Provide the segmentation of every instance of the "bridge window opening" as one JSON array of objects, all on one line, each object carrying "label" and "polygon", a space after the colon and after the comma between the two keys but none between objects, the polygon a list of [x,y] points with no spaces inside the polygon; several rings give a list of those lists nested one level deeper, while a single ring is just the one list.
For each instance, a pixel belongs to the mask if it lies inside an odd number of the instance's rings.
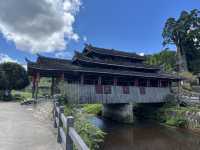
[{"label": "bridge window opening", "polygon": [[118,81],[117,85],[120,86],[129,86],[131,84],[129,82],[125,81]]},{"label": "bridge window opening", "polygon": [[150,81],[150,87],[158,87],[159,86],[158,82],[159,84],[158,80],[153,79],[151,80]]},{"label": "bridge window opening", "polygon": [[129,85],[132,86],[136,86],[135,83],[135,79],[130,79]]},{"label": "bridge window opening", "polygon": [[104,88],[104,94],[111,94],[111,86],[109,85],[104,85],[103,88],[104,86],[103,90]]},{"label": "bridge window opening", "polygon": [[161,83],[161,87],[168,87],[169,86],[169,82],[164,80],[164,82],[162,79]]},{"label": "bridge window opening", "polygon": [[103,94],[103,86],[101,85],[95,85],[95,88],[96,94]]},{"label": "bridge window opening", "polygon": [[102,82],[101,80],[102,85],[114,85],[113,77],[102,77]]},{"label": "bridge window opening", "polygon": [[98,83],[98,77],[93,75],[85,75],[83,80],[83,84],[90,85],[97,85]]},{"label": "bridge window opening", "polygon": [[139,87],[147,87],[147,80],[145,79],[139,79]]},{"label": "bridge window opening", "polygon": [[130,94],[129,86],[122,86],[123,94]]},{"label": "bridge window opening", "polygon": [[117,86],[130,86],[130,81],[133,79],[125,78],[121,78],[123,77],[119,78],[118,77]]}]

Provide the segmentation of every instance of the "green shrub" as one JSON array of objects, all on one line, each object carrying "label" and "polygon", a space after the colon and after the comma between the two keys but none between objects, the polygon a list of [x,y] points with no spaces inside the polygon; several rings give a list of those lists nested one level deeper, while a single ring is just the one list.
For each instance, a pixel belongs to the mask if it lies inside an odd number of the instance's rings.
[{"label": "green shrub", "polygon": [[21,91],[17,91],[13,90],[12,93],[12,99],[18,101],[23,101],[29,99],[33,98],[32,97],[32,93],[31,92]]},{"label": "green shrub", "polygon": [[67,102],[66,97],[61,95],[61,96],[58,97],[58,102],[60,105],[64,105],[68,103]]},{"label": "green shrub", "polygon": [[165,97],[164,102],[165,100],[165,105],[163,107],[167,108],[166,107],[176,106],[177,104],[177,102],[175,96],[173,94],[169,94]]},{"label": "green shrub", "polygon": [[180,117],[174,116],[169,117],[166,121],[166,124],[173,126],[184,128],[186,128],[188,123],[187,124],[187,120],[179,116]]},{"label": "green shrub", "polygon": [[65,103],[65,111],[64,111],[66,116],[74,116],[75,120],[75,128],[76,130],[80,135],[83,139],[83,140],[88,146],[91,150],[95,150],[99,148],[100,143],[104,141],[103,140],[105,133],[100,129],[91,124],[88,120],[88,114],[81,111],[81,106],[79,105],[74,105]]},{"label": "green shrub", "polygon": [[86,104],[84,105],[83,106],[83,110],[87,113],[91,114],[100,115],[102,110],[102,105],[100,104]]}]

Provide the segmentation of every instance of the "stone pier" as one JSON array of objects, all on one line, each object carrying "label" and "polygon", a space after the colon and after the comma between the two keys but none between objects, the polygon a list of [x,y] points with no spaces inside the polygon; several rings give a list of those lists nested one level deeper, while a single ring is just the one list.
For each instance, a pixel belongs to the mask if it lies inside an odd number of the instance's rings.
[{"label": "stone pier", "polygon": [[129,103],[127,104],[104,104],[103,107],[102,115],[107,118],[117,121],[124,123],[133,123],[135,119],[133,112],[133,110],[134,104]]}]

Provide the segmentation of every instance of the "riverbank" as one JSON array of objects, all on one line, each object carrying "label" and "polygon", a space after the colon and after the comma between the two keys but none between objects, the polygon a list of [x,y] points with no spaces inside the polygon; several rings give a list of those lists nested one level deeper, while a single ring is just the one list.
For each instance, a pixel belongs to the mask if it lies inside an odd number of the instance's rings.
[{"label": "riverbank", "polygon": [[167,125],[172,126],[183,128],[186,128],[199,131],[200,129],[200,107],[199,105],[193,106],[187,106],[183,107],[183,106],[172,105],[166,104],[158,110],[157,115],[157,120],[162,123]]}]

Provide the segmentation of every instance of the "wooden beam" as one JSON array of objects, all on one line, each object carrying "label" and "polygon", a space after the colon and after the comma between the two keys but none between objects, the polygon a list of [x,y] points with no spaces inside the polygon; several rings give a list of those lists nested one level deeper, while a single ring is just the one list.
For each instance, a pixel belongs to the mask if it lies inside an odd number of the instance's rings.
[{"label": "wooden beam", "polygon": [[100,76],[98,76],[98,85],[101,85],[102,83],[102,77]]},{"label": "wooden beam", "polygon": [[80,80],[82,86],[84,83],[84,74],[81,74],[81,82]]}]

